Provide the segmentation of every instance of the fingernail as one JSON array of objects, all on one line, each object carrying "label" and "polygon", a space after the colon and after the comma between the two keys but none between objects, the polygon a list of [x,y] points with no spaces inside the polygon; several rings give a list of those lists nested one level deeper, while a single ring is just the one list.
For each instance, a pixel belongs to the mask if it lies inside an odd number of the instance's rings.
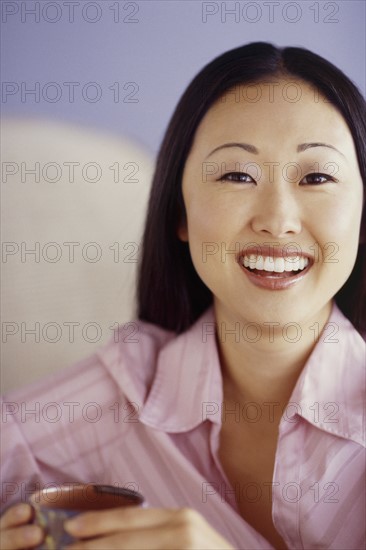
[{"label": "fingernail", "polygon": [[31,543],[36,543],[41,540],[42,536],[42,532],[40,528],[35,525],[31,525],[33,526],[28,526],[24,528],[23,533],[25,541]]}]

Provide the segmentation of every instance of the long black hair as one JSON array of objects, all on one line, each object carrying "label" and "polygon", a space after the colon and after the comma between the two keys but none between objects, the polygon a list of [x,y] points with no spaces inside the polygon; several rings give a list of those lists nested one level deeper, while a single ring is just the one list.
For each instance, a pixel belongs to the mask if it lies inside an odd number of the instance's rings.
[{"label": "long black hair", "polygon": [[137,293],[139,318],[179,333],[188,328],[212,302],[212,294],[196,273],[190,255],[188,244],[177,237],[177,225],[186,217],[182,193],[182,174],[198,125],[209,108],[227,91],[240,85],[258,83],[272,77],[290,75],[307,82],[338,109],[348,125],[354,141],[364,190],[361,236],[356,263],[348,280],[335,296],[336,303],[359,331],[366,331],[366,223],[365,200],[366,170],[366,106],[365,101],[358,89],[346,75],[331,63],[307,49],[294,47],[278,48],[269,43],[256,42],[231,50],[221,55],[205,66],[191,82],[178,103],[167,129],[159,151],[150,196],[139,267]]}]

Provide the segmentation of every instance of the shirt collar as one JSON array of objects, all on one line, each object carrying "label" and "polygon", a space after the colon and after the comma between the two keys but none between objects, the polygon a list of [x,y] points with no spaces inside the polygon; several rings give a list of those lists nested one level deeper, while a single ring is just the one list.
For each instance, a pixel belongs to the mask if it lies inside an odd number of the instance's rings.
[{"label": "shirt collar", "polygon": [[287,415],[289,419],[299,415],[318,428],[343,438],[349,439],[363,445],[365,445],[364,405],[366,354],[366,344],[363,338],[339,309],[334,302],[332,311],[329,319],[298,380],[291,397]]},{"label": "shirt collar", "polygon": [[217,413],[223,400],[221,371],[215,338],[215,320],[212,306],[185,332],[175,338],[162,348],[159,354],[155,378],[149,394],[140,415],[140,421],[148,425],[167,432],[182,432],[192,429],[201,423],[208,417],[216,422],[220,422],[220,417]]},{"label": "shirt collar", "polygon": [[[296,422],[295,416],[300,416],[318,428],[344,438],[350,439],[362,444],[364,431],[362,411],[365,381],[366,344],[363,339],[334,303],[327,327],[319,339],[298,380],[286,411],[286,419],[290,422]],[[140,421],[145,424],[167,432],[183,432],[192,429],[207,419],[221,424],[221,410],[223,398],[223,386],[219,358],[215,336],[215,319],[212,306],[196,322],[189,330],[168,342],[159,352],[156,374],[149,394],[140,414]]]}]

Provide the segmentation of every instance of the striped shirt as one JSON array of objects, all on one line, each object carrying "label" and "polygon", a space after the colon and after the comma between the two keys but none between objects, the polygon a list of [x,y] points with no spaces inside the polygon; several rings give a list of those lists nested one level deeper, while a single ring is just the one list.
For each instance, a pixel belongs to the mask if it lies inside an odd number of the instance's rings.
[{"label": "striped shirt", "polygon": [[[365,341],[334,304],[328,329],[320,337],[298,380],[289,403],[281,418],[273,479],[262,487],[253,485],[240,488],[240,495],[231,487],[218,458],[219,435],[223,417],[223,387],[217,346],[213,333],[214,315],[211,307],[187,332],[178,335],[141,321],[122,326],[110,342],[90,357],[48,379],[5,396],[2,408],[2,506],[25,500],[33,490],[62,483],[90,482],[130,487],[142,493],[151,507],[193,507],[237,549],[269,549],[273,546],[238,514],[237,498],[268,498],[270,484],[273,491],[272,515],[275,526],[289,549],[364,549],[365,509],[363,398],[365,386]],[[251,404],[238,412],[250,422],[263,412],[264,405]]]}]

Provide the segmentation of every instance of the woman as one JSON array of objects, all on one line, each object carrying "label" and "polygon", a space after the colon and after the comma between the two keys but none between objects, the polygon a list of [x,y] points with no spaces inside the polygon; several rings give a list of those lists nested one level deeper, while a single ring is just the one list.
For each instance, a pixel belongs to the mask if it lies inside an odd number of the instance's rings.
[{"label": "woman", "polygon": [[[171,548],[220,549],[233,548],[361,548],[364,540],[364,461],[361,416],[365,343],[361,335],[366,329],[365,292],[365,218],[366,144],[365,103],[357,89],[342,72],[317,55],[300,48],[279,49],[267,43],[254,43],[225,53],[204,68],[191,83],[176,108],[159,152],[146,223],[138,291],[139,321],[132,336],[121,329],[116,339],[93,356],[53,379],[6,396],[4,434],[11,442],[4,458],[4,502],[23,501],[28,493],[44,484],[74,481],[132,485],[144,494],[150,507],[89,513],[69,522],[65,528],[80,540],[69,548]],[[28,506],[11,507],[2,517],[2,549],[29,548],[39,543],[43,535],[38,527],[25,525],[32,515]],[[49,419],[49,407],[60,407],[56,422]],[[90,416],[91,403],[98,413]]]}]

